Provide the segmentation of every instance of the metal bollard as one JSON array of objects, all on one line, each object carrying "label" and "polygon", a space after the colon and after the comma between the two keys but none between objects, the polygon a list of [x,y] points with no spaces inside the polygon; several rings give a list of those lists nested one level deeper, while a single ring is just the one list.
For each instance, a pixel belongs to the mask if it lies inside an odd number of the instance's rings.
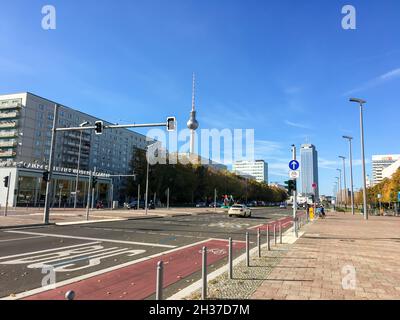
[{"label": "metal bollard", "polygon": [[207,248],[204,246],[202,249],[202,300],[205,300],[207,297]]},{"label": "metal bollard", "polygon": [[276,223],[274,223],[273,227],[274,241],[274,245],[278,244],[277,243],[277,239],[276,228]]},{"label": "metal bollard", "polygon": [[232,279],[233,277],[233,263],[232,246],[232,238],[229,238],[228,251],[228,275],[229,279]]},{"label": "metal bollard", "polygon": [[163,261],[159,261],[157,265],[157,269],[156,286],[156,300],[162,300],[163,298]]},{"label": "metal bollard", "polygon": [[75,296],[75,292],[72,290],[68,291],[67,291],[65,295],[65,299],[70,300],[74,300]]},{"label": "metal bollard", "polygon": [[267,225],[267,248],[269,252],[271,250],[270,243],[270,238],[269,225]]},{"label": "metal bollard", "polygon": [[249,247],[249,234],[250,233],[246,232],[246,266],[248,267],[250,266],[250,262]]},{"label": "metal bollard", "polygon": [[280,244],[282,244],[282,225],[283,224],[279,223],[279,230]]},{"label": "metal bollard", "polygon": [[258,254],[259,259],[261,256],[261,241],[260,228],[258,228],[257,233],[257,238]]}]

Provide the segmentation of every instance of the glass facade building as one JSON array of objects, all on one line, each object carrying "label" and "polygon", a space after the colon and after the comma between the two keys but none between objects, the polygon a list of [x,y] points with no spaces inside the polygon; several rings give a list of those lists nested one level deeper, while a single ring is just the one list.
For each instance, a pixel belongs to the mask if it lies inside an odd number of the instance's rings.
[{"label": "glass facade building", "polygon": [[[300,163],[300,167],[301,183],[302,188],[301,190],[302,194],[306,196],[315,194],[317,200],[319,196],[318,166],[318,154],[316,149],[314,145],[310,144],[301,144],[300,155],[301,159]],[[313,183],[317,183],[317,188],[314,190],[312,187]]]}]

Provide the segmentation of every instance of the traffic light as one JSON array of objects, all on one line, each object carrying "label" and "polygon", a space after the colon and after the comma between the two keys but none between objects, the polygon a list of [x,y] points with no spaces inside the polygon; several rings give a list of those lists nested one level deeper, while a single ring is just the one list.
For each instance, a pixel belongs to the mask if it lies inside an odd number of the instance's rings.
[{"label": "traffic light", "polygon": [[6,187],[7,188],[9,184],[9,176],[5,176],[7,177],[4,177],[3,182],[4,180],[4,187]]},{"label": "traffic light", "polygon": [[176,129],[176,118],[174,117],[168,117],[167,120],[167,131],[175,131]]},{"label": "traffic light", "polygon": [[287,189],[288,194],[291,194],[293,190],[294,191],[297,190],[296,181],[297,180],[289,180],[284,182],[286,184],[285,188]]},{"label": "traffic light", "polygon": [[92,179],[92,188],[96,188],[95,187],[97,183],[97,177],[93,176]]},{"label": "traffic light", "polygon": [[103,133],[104,125],[103,121],[96,121],[95,124],[95,134],[99,135]]},{"label": "traffic light", "polygon": [[49,181],[49,170],[48,172],[47,170],[43,172],[43,180],[47,182]]}]

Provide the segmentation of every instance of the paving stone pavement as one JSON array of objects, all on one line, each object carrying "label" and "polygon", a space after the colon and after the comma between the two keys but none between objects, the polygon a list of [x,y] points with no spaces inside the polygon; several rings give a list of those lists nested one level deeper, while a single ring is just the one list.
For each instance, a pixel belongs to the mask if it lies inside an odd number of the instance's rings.
[{"label": "paving stone pavement", "polygon": [[289,250],[280,258],[280,262],[268,274],[267,278],[250,297],[254,299],[299,299],[303,300],[310,299],[348,300],[359,299],[375,300],[386,299],[400,299],[400,217],[381,217],[371,216],[367,222],[359,215],[352,216],[348,213],[329,213],[326,219],[320,219],[304,228],[305,234],[297,242],[290,246]]}]

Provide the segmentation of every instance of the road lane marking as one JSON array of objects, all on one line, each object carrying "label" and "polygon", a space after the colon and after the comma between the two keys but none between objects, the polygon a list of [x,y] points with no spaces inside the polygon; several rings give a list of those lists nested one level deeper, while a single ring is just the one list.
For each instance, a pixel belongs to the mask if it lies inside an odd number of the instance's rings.
[{"label": "road lane marking", "polygon": [[99,238],[86,237],[76,236],[63,235],[55,234],[41,233],[22,231],[5,231],[7,232],[25,234],[38,235],[50,237],[63,238],[71,239],[86,240],[91,241],[106,242],[124,244],[136,245],[147,246],[159,247],[170,248],[174,248],[177,246],[159,244],[153,243],[135,242],[131,241],[116,240]]},{"label": "road lane marking", "polygon": [[[112,271],[117,270],[121,268],[139,263],[153,258],[158,257],[184,249],[204,243],[215,239],[210,238],[194,243],[179,247],[176,247],[170,250],[165,251],[158,253],[132,261],[117,265],[90,273],[80,276],[69,279],[56,283],[54,288],[58,288],[67,285],[83,280],[99,275]],[[8,296],[0,298],[0,300],[15,300],[20,299],[49,290],[48,288],[42,287],[37,288],[17,294],[13,296]],[[225,239],[216,239],[219,240],[228,241]]]},{"label": "road lane marking", "polygon": [[51,249],[42,250],[38,251],[28,252],[20,254],[16,254],[7,256],[0,257],[0,261],[1,260],[18,257],[30,255],[34,254],[43,253],[59,250],[73,248],[75,248],[90,245],[97,244],[100,242],[92,242],[88,243],[76,245],[73,245],[69,246],[59,247]]},{"label": "road lane marking", "polygon": [[0,242],[6,242],[13,241],[24,240],[28,239],[43,238],[47,236],[33,236],[31,237],[15,238],[12,239],[0,240]]}]

